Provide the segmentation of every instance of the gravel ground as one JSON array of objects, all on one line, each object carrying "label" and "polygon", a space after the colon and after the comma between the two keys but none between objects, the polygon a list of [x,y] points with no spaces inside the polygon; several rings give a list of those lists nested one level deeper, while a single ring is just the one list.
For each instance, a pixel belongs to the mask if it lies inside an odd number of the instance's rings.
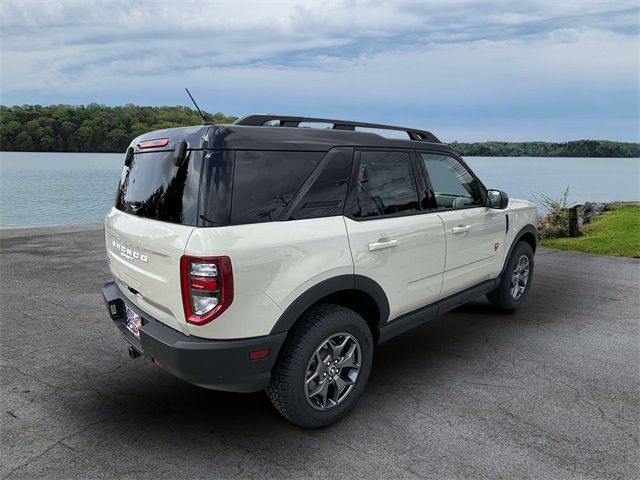
[{"label": "gravel ground", "polygon": [[448,478],[638,478],[640,422],[640,261],[539,249],[534,284],[526,302],[516,314],[497,314],[483,298],[377,348],[370,383],[357,408],[344,420],[320,431],[299,430],[279,417],[262,393],[247,395],[208,391],[179,381],[142,359],[129,360],[123,339],[106,314],[99,290],[109,278],[100,230],[50,234],[45,230],[25,235],[14,231],[0,240],[0,443],[0,478],[151,478]]}]

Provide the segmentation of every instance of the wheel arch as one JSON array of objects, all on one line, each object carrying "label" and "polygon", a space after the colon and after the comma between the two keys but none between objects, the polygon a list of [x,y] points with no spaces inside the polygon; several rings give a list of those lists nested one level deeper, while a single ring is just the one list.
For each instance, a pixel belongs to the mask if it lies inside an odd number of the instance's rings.
[{"label": "wheel arch", "polygon": [[310,308],[320,303],[330,303],[346,307],[361,315],[370,328],[376,344],[379,337],[379,326],[387,322],[389,315],[389,306],[387,297],[381,286],[371,278],[360,275],[341,275],[323,281],[308,289],[287,307],[272,329],[271,334],[288,332],[300,317]]},{"label": "wheel arch", "polygon": [[530,245],[534,253],[535,253],[537,247],[538,237],[538,232],[536,227],[531,224],[527,224],[516,234],[507,254],[505,258],[503,267],[500,273],[500,277],[504,272],[510,259],[513,251],[518,242],[523,241]]}]

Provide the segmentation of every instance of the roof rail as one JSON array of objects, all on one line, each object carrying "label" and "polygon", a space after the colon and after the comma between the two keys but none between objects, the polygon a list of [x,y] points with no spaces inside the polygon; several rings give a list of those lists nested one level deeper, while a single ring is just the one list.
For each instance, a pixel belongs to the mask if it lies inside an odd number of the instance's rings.
[{"label": "roof rail", "polygon": [[406,132],[411,140],[434,142],[441,143],[439,139],[429,131],[415,129],[381,124],[359,122],[331,119],[280,115],[255,114],[242,117],[234,122],[235,125],[252,126],[265,126],[266,122],[278,121],[277,127],[298,127],[300,123],[304,122],[313,123],[324,123],[333,124],[333,130],[342,130],[355,131],[357,127],[402,131]]}]

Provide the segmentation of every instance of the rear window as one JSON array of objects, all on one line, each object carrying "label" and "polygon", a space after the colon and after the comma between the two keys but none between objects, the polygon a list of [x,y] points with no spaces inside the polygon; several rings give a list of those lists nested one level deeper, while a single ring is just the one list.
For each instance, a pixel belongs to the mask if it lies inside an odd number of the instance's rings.
[{"label": "rear window", "polygon": [[358,174],[356,208],[353,213],[354,217],[368,217],[390,215],[415,212],[419,210],[419,198],[409,154],[404,152],[364,151],[361,154],[361,161]]},{"label": "rear window", "polygon": [[180,167],[175,166],[173,160],[173,151],[162,152],[136,153],[129,167],[124,166],[118,187],[115,206],[118,210],[141,217],[161,221],[187,225],[197,225],[197,218],[199,175],[201,163],[201,153],[192,151]]},{"label": "rear window", "polygon": [[231,214],[231,225],[247,224],[273,221],[277,220],[298,189],[315,168],[324,156],[326,152],[256,151],[236,151]]}]

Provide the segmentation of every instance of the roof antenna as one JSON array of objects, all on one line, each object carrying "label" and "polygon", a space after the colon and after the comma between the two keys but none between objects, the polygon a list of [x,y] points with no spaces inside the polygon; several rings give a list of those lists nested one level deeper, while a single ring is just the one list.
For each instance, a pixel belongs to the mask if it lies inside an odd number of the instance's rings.
[{"label": "roof antenna", "polygon": [[199,114],[203,120],[203,124],[206,125],[215,124],[215,122],[208,120],[207,119],[205,115],[200,109],[197,104],[194,98],[191,94],[188,88],[185,87],[185,89],[190,98],[193,103]]}]

